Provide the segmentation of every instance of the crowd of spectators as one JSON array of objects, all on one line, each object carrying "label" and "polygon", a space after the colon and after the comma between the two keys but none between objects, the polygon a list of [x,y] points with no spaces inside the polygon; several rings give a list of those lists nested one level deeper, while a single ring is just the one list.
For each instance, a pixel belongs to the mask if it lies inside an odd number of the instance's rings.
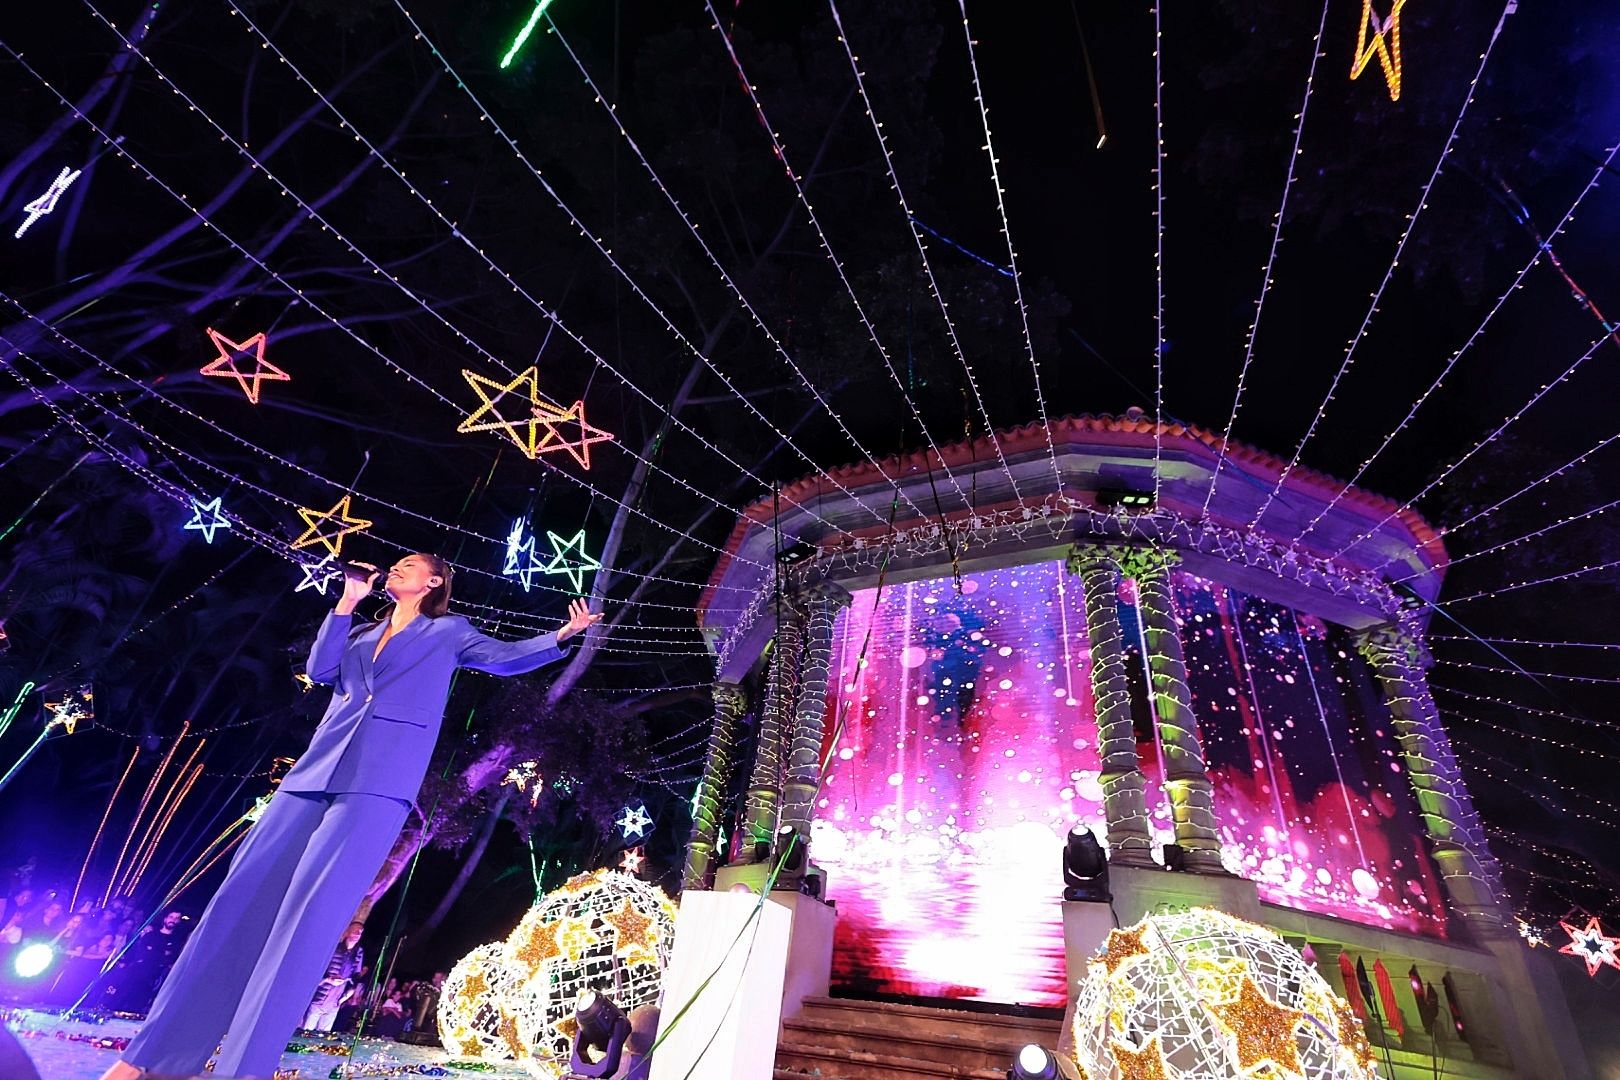
[{"label": "crowd of spectators", "polygon": [[189,916],[175,909],[151,919],[121,896],[108,899],[82,894],[75,900],[67,889],[35,885],[25,870],[14,875],[14,885],[0,899],[0,986],[6,999],[18,1004],[144,1013],[184,942]]}]

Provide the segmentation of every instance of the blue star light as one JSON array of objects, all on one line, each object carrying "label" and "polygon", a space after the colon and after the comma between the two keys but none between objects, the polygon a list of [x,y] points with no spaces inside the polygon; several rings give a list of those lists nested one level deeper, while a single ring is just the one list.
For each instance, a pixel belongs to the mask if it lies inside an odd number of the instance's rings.
[{"label": "blue star light", "polygon": [[654,823],[648,814],[644,804],[639,804],[634,807],[626,807],[615,822],[621,829],[625,840],[642,838],[649,827]]},{"label": "blue star light", "polygon": [[527,521],[519,518],[514,523],[511,531],[506,539],[506,551],[502,571],[503,575],[517,577],[526,593],[532,587],[533,577],[536,573],[544,572],[544,567],[534,554],[536,539],[532,534],[525,537]]},{"label": "blue star light", "polygon": [[211,544],[216,530],[221,528],[230,529],[231,523],[221,510],[222,497],[218,496],[207,502],[201,502],[195,498],[191,499],[193,518],[184,524],[183,529],[201,531],[206,542]]}]

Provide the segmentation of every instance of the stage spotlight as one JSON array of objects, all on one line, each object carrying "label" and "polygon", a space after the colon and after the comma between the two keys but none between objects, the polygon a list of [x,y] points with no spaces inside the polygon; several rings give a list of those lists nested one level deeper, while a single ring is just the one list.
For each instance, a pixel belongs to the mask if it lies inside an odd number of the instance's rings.
[{"label": "stage spotlight", "polygon": [[1109,888],[1107,859],[1101,845],[1088,826],[1082,823],[1071,829],[1066,840],[1063,855],[1064,901],[1097,901],[1106,902],[1112,899]]},{"label": "stage spotlight", "polygon": [[1064,1055],[1053,1052],[1037,1044],[1027,1044],[1020,1050],[1014,1060],[1012,1068],[1007,1072],[1008,1080],[1077,1080],[1080,1074],[1078,1067]]},{"label": "stage spotlight", "polygon": [[17,976],[26,979],[32,979],[42,974],[52,966],[56,958],[56,951],[50,944],[37,942],[25,946],[19,950],[13,961],[13,969]]},{"label": "stage spotlight", "polygon": [[1153,491],[1134,491],[1122,488],[1102,488],[1097,491],[1096,498],[1099,506],[1118,507],[1130,510],[1150,510],[1155,506],[1156,500]]},{"label": "stage spotlight", "polygon": [[577,1029],[573,1042],[568,1077],[589,1080],[610,1076],[618,1070],[625,1044],[631,1033],[632,1027],[626,1015],[606,996],[595,991],[586,991],[577,998],[575,1015]]},{"label": "stage spotlight", "polygon": [[778,551],[776,557],[778,562],[784,565],[793,565],[807,561],[818,554],[818,548],[808,542],[800,541]]},{"label": "stage spotlight", "polygon": [[808,859],[807,842],[793,825],[782,826],[777,832],[773,852],[773,859],[781,864],[781,873],[778,880],[795,879],[802,875]]}]

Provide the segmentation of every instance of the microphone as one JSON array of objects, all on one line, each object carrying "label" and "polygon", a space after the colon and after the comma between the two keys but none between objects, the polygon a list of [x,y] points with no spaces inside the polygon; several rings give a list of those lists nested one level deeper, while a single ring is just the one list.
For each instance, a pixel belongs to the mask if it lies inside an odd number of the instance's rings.
[{"label": "microphone", "polygon": [[347,578],[351,578],[362,582],[375,575],[381,576],[380,570],[376,567],[369,564],[348,559],[341,559],[338,564]]}]

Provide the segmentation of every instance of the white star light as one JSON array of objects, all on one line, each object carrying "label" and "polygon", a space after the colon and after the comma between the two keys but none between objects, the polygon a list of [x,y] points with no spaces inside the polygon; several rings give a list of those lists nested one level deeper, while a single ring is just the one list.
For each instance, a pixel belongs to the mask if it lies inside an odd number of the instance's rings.
[{"label": "white star light", "polygon": [[625,840],[643,837],[647,829],[652,825],[653,821],[647,812],[644,804],[639,804],[633,808],[627,806],[615,822],[621,829]]},{"label": "white star light", "polygon": [[183,529],[201,531],[206,542],[211,544],[216,530],[221,528],[230,529],[231,523],[221,510],[222,497],[217,496],[208,502],[201,502],[195,498],[191,499],[193,515],[191,519],[183,525]]},{"label": "white star light", "polygon": [[81,174],[82,170],[63,167],[43,195],[25,205],[26,217],[14,234],[14,238],[21,238],[28,229],[40,218],[53,212],[60,198]]},{"label": "white star light", "polygon": [[328,587],[334,582],[343,578],[343,571],[335,565],[335,556],[329,553],[317,562],[298,564],[305,578],[295,587],[295,592],[313,588],[323,597],[327,594]]},{"label": "white star light", "polygon": [[545,571],[544,565],[534,557],[536,538],[532,534],[525,537],[527,522],[523,519],[517,519],[514,523],[511,531],[506,539],[506,552],[502,570],[503,575],[517,577],[526,593],[531,589],[534,575]]}]

